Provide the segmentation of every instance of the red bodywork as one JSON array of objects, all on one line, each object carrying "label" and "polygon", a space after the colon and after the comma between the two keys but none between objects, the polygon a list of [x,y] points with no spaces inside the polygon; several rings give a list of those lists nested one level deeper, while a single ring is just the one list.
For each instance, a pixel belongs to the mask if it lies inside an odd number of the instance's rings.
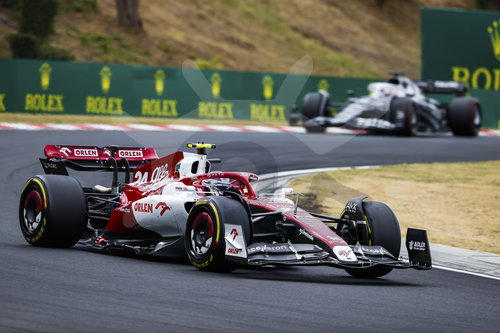
[{"label": "red bodywork", "polygon": [[[142,237],[160,237],[160,235],[144,228],[135,220],[133,212],[133,206],[137,201],[153,195],[161,195],[165,186],[173,182],[179,182],[187,186],[194,186],[198,199],[205,196],[202,181],[209,179],[231,179],[231,185],[242,193],[242,197],[246,200],[252,210],[281,211],[288,222],[293,222],[306,231],[313,237],[323,243],[325,248],[331,249],[335,246],[341,245],[346,246],[346,242],[321,221],[299,208],[295,208],[294,204],[284,200],[276,200],[272,198],[262,198],[258,197],[249,182],[259,179],[256,175],[251,173],[219,172],[213,172],[181,178],[175,166],[184,159],[184,152],[177,152],[158,159],[156,152],[153,148],[120,148],[115,154],[115,159],[125,158],[131,162],[136,161],[152,160],[151,162],[137,167],[133,170],[133,181],[125,186],[120,199],[120,206],[113,211],[106,226],[107,231]],[[48,158],[52,157],[86,161],[106,161],[112,155],[107,148],[71,146],[63,146],[47,145],[44,152]],[[159,209],[164,211],[171,208],[159,204],[146,209]]]}]

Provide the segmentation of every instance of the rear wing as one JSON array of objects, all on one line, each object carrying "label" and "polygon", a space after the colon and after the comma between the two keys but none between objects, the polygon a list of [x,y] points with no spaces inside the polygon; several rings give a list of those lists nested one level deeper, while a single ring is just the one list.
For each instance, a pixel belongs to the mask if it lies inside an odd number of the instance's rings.
[{"label": "rear wing", "polygon": [[467,93],[467,88],[464,82],[450,81],[417,81],[416,83],[423,93],[436,94],[455,94],[458,96],[463,96]]},{"label": "rear wing", "polygon": [[53,174],[68,175],[67,167],[79,171],[129,171],[137,167],[158,159],[157,155],[154,148],[134,147],[121,147],[114,145],[104,147],[88,146],[52,145],[46,145],[44,151],[46,158],[39,159],[46,174]]}]

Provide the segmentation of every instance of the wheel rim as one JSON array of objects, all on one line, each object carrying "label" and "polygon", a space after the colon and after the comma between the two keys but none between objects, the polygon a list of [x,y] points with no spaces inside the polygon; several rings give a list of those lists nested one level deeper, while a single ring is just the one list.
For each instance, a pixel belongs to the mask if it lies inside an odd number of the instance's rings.
[{"label": "wheel rim", "polygon": [[191,231],[190,241],[191,245],[191,250],[192,254],[196,257],[202,257],[206,255],[209,251],[210,247],[212,243],[213,235],[213,222],[211,216],[206,212],[201,212],[195,217]]},{"label": "wheel rim", "polygon": [[36,190],[32,190],[26,197],[24,204],[23,213],[24,226],[26,230],[29,234],[33,234],[39,226],[42,218],[42,200],[40,194]]}]

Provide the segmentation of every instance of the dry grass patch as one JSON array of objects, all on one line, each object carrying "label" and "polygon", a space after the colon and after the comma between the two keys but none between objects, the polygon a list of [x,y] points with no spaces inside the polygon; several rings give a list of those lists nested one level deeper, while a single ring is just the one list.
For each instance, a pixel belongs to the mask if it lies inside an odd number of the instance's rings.
[{"label": "dry grass patch", "polygon": [[301,177],[291,184],[296,192],[307,193],[302,203],[308,205],[307,209],[314,209],[326,214],[338,216],[346,203],[351,197],[359,195],[368,195],[370,200],[386,202],[397,215],[404,235],[407,227],[411,227],[427,229],[431,242],[486,252],[500,253],[500,165],[500,161],[474,163],[444,163],[389,166],[374,169],[337,171]]}]

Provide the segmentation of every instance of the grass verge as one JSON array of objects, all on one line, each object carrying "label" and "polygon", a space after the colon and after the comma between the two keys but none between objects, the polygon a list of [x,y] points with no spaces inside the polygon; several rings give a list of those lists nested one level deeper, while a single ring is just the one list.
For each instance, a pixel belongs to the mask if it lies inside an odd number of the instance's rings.
[{"label": "grass verge", "polygon": [[370,200],[384,202],[392,208],[399,220],[403,236],[407,227],[427,229],[431,242],[463,248],[500,254],[500,219],[499,215],[500,189],[500,160],[490,162],[417,164],[390,166],[364,170],[355,169],[317,174],[299,178],[291,184],[295,191],[305,194],[301,201],[301,207],[313,211],[335,216],[340,214],[346,202],[352,197],[360,195],[368,195]]}]

